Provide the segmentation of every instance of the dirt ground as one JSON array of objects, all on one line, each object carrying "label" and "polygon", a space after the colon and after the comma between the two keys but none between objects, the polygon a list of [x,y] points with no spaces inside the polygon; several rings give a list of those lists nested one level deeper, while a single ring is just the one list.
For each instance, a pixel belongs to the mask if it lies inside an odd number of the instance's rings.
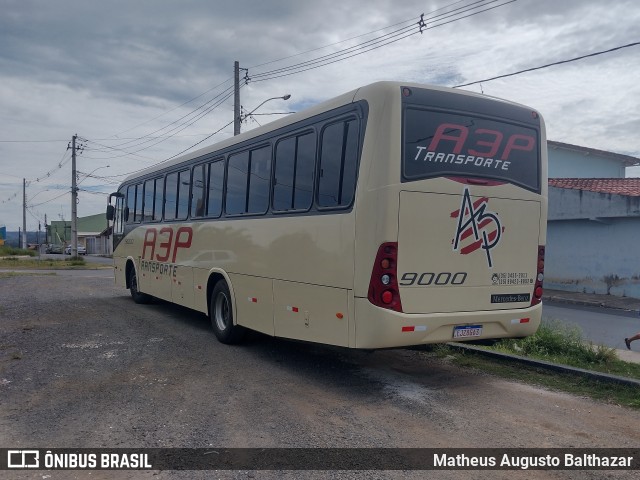
[{"label": "dirt ground", "polygon": [[[231,347],[217,343],[206,316],[162,302],[144,306],[134,304],[126,291],[116,288],[109,270],[80,276],[20,276],[0,279],[0,446],[5,448],[172,447],[216,448],[273,447],[414,447],[419,448],[510,447],[640,447],[640,412],[464,370],[414,350],[390,350],[371,353],[300,343],[251,334],[243,345]],[[0,472],[3,478],[477,478],[557,478],[564,479],[637,478],[634,472],[586,471],[447,471],[427,472],[377,471],[213,471],[93,472]]]}]

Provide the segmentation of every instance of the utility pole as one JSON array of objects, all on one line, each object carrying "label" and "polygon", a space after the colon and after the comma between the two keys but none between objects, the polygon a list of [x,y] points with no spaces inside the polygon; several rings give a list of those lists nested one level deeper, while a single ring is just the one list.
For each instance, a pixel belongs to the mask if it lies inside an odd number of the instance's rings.
[{"label": "utility pole", "polygon": [[240,114],[240,96],[239,73],[240,69],[238,61],[235,61],[234,64],[234,136],[240,134],[240,125],[241,121]]},{"label": "utility pole", "polygon": [[27,248],[27,244],[26,223],[26,180],[27,179],[23,178],[23,222],[22,231],[21,246],[24,250],[25,249]]},{"label": "utility pole", "polygon": [[71,237],[72,244],[71,253],[71,257],[77,257],[77,247],[78,243],[77,232],[77,192],[76,167],[76,144],[77,134],[72,136],[72,176],[71,199]]}]

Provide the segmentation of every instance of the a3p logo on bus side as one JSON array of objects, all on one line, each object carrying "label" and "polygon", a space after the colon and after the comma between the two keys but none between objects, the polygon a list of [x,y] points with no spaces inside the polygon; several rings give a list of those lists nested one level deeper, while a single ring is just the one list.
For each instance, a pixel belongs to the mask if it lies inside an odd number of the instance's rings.
[{"label": "a3p logo on bus side", "polygon": [[453,250],[463,255],[468,255],[480,249],[485,250],[489,268],[493,267],[491,250],[499,244],[504,230],[496,213],[488,210],[488,197],[483,197],[473,202],[468,188],[465,187],[460,208],[461,209],[451,212],[451,218],[457,218],[457,225],[453,242]]}]

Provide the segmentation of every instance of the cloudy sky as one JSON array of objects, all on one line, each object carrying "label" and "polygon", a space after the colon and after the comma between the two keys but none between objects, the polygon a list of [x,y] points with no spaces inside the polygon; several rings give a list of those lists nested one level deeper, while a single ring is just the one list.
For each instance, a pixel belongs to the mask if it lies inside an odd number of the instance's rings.
[{"label": "cloudy sky", "polygon": [[[200,148],[233,135],[233,96],[229,96],[235,59],[247,70],[250,82],[241,89],[241,103],[248,112],[270,97],[291,94],[291,99],[266,102],[243,127],[243,131],[278,118],[280,113],[300,110],[336,95],[377,80],[396,80],[454,86],[610,49],[640,41],[640,3],[636,0],[517,0],[463,0],[316,0],[312,1],[102,0],[0,0],[0,223],[15,231],[22,223],[22,178],[27,178],[27,229],[36,231],[39,221],[70,219],[71,162],[67,145],[76,133],[84,148],[77,161],[80,186],[78,216],[104,212],[107,192],[114,191],[122,175],[167,159],[201,141]],[[527,104],[543,112],[549,139],[640,157],[640,45],[582,60],[470,86],[466,89]],[[416,32],[420,13],[428,24],[422,34]],[[366,45],[380,47],[363,54],[362,43]],[[640,177],[640,167],[627,174]],[[298,63],[299,69],[280,71]]]}]

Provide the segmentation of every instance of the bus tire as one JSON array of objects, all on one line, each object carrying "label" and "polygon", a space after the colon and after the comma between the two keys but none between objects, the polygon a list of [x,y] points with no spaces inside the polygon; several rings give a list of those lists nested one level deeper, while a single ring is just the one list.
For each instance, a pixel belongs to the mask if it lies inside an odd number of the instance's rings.
[{"label": "bus tire", "polygon": [[233,313],[231,297],[229,289],[225,281],[221,280],[216,283],[213,289],[211,296],[209,313],[211,323],[215,334],[219,341],[225,344],[237,344],[243,339],[245,332],[244,328],[233,323]]},{"label": "bus tire", "polygon": [[143,293],[138,290],[137,274],[135,268],[132,266],[129,271],[129,285],[131,296],[135,303],[140,304],[146,304],[150,302],[152,297],[150,295]]}]

